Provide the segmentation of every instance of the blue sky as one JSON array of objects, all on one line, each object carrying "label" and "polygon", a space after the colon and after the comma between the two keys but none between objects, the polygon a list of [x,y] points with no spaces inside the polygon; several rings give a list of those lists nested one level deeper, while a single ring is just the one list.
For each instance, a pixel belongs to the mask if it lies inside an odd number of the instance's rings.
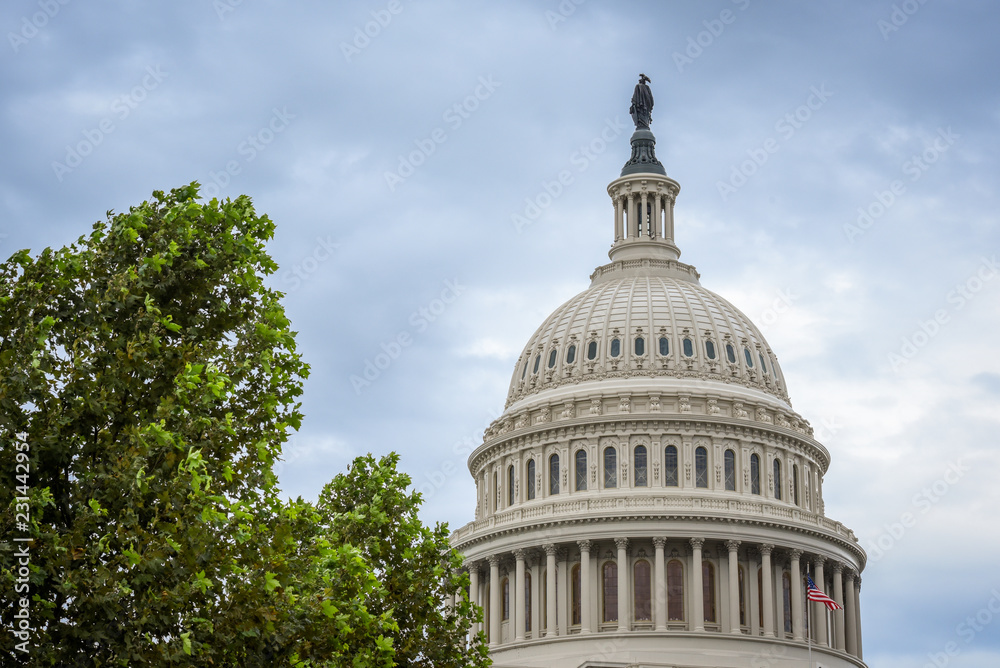
[{"label": "blue sky", "polygon": [[725,296],[759,324],[782,363],[796,410],[810,420],[834,458],[825,483],[826,514],[852,527],[871,556],[862,591],[866,659],[874,666],[996,667],[1000,661],[1000,586],[997,508],[1000,293],[997,166],[1000,101],[995,74],[1000,7],[988,2],[608,2],[587,1],[282,3],[273,0],[87,3],[70,0],[9,0],[0,10],[0,254],[67,244],[111,210],[124,210],[156,191],[199,180],[212,195],[248,194],[279,226],[270,250],[281,268],[275,277],[313,373],[306,384],[306,422],[287,448],[280,476],[286,493],[311,498],[358,453],[396,451],[426,497],[424,519],[459,526],[472,519],[475,493],[463,456],[503,405],[515,358],[537,325],[559,304],[585,288],[613,238],[607,186],[628,157],[628,101],[639,71],[652,77],[657,155],[682,188],[676,208],[677,242],[708,288]]}]

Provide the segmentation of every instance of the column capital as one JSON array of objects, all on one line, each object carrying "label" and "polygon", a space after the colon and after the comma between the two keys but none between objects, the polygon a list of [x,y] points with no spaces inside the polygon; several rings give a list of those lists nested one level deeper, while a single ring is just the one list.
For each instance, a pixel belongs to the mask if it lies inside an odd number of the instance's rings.
[{"label": "column capital", "polygon": [[626,538],[615,538],[614,541],[618,550],[626,550],[630,539]]},{"label": "column capital", "polygon": [[821,567],[824,566],[827,560],[824,556],[818,554],[814,554],[810,556],[812,564],[817,567]]},{"label": "column capital", "polygon": [[789,552],[790,558],[794,561],[798,561],[803,554],[803,550],[798,549],[794,549]]},{"label": "column capital", "polygon": [[582,554],[584,552],[588,553],[592,550],[593,542],[590,540],[582,540],[576,542]]},{"label": "column capital", "polygon": [[470,574],[474,572],[478,573],[480,570],[480,563],[482,562],[476,561],[470,561],[463,564],[464,567]]},{"label": "column capital", "polygon": [[550,543],[542,546],[544,551],[547,556],[556,556],[558,549],[556,545]]},{"label": "column capital", "polygon": [[487,560],[492,568],[494,567],[499,568],[501,561],[501,556],[494,554],[492,554],[487,557]]},{"label": "column capital", "polygon": [[516,561],[524,562],[527,555],[524,549],[519,548],[514,550],[513,552]]},{"label": "column capital", "polygon": [[772,544],[758,544],[758,550],[762,555],[769,556],[773,553],[775,546]]},{"label": "column capital", "polygon": [[703,546],[705,542],[705,538],[690,538],[689,542],[692,548],[695,549],[700,550]]},{"label": "column capital", "polygon": [[843,572],[843,577],[846,583],[853,585],[855,578],[855,571],[846,567]]},{"label": "column capital", "polygon": [[729,552],[732,553],[737,552],[742,542],[738,540],[728,540],[725,544]]},{"label": "column capital", "polygon": [[861,581],[862,579],[860,575],[855,578],[855,587],[859,592],[861,588]]},{"label": "column capital", "polygon": [[665,537],[654,537],[652,540],[655,548],[660,549],[666,548],[665,547],[667,540]]},{"label": "column capital", "polygon": [[835,574],[839,574],[843,572],[845,567],[843,563],[838,561],[834,561],[831,565],[831,571]]}]

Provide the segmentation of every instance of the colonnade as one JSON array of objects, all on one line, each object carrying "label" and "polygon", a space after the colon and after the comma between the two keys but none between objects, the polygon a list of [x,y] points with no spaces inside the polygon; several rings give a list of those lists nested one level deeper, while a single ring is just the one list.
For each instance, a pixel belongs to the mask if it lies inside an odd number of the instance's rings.
[{"label": "colonnade", "polygon": [[[773,544],[735,540],[680,539],[663,537],[621,538],[554,543],[489,555],[466,564],[470,574],[470,599],[484,608],[485,629],[474,625],[471,633],[486,632],[490,647],[542,638],[605,632],[675,631],[759,636],[815,643],[862,658],[859,598],[861,580],[849,565],[828,556]],[[818,586],[846,609],[829,613],[822,603],[806,601],[805,575],[811,575]]]},{"label": "colonnade", "polygon": [[613,198],[615,210],[615,243],[624,240],[635,240],[640,238],[661,239],[674,243],[674,221],[673,210],[677,193],[640,191],[620,194]]}]

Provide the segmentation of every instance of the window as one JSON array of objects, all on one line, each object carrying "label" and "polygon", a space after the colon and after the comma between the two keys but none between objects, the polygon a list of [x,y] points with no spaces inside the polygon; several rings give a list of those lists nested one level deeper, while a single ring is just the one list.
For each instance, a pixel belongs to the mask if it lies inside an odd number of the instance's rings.
[{"label": "window", "polygon": [[677,447],[670,445],[665,448],[664,475],[664,482],[665,486],[678,486],[678,466]]},{"label": "window", "polygon": [[527,369],[530,361],[530,358],[525,360],[522,372],[522,376],[520,377],[523,379],[525,378]]},{"label": "window", "polygon": [[500,497],[501,491],[500,491],[498,474],[495,470],[493,478],[493,489],[494,493],[493,502],[493,507],[494,511],[498,510],[500,505]]},{"label": "window", "polygon": [[578,563],[571,568],[571,624],[576,625],[581,625],[581,568]]},{"label": "window", "polygon": [[587,489],[587,455],[586,451],[581,449],[576,452],[575,459],[576,487],[575,487],[576,491],[582,491]]},{"label": "window", "polygon": [[557,358],[557,350],[553,349],[550,353],[548,363],[548,368],[554,368]]},{"label": "window", "polygon": [[634,470],[634,483],[636,487],[644,487],[648,485],[647,464],[647,448],[643,445],[638,445],[634,450],[633,468]]},{"label": "window", "polygon": [[634,566],[633,571],[633,583],[634,617],[635,621],[652,621],[651,604],[651,570],[649,562],[645,560],[638,560]]},{"label": "window", "polygon": [[752,454],[750,460],[750,471],[751,493],[753,494],[760,495],[760,459],[758,454]]},{"label": "window", "polygon": [[704,618],[704,622],[717,623],[715,592],[715,569],[713,564],[709,560],[704,560],[702,565],[703,573],[703,596]]},{"label": "window", "polygon": [[535,480],[536,468],[534,459],[530,459],[527,464],[526,479],[525,487],[526,485],[527,499],[530,500],[535,499],[536,479]]},{"label": "window", "polygon": [[665,356],[669,354],[669,340],[665,337],[659,337],[659,354]]},{"label": "window", "polygon": [[757,580],[758,618],[758,622],[762,627],[764,618],[763,611],[763,595],[762,572],[762,568],[758,568],[757,573]]},{"label": "window", "polygon": [[791,580],[790,575],[787,571],[782,573],[783,603],[783,607],[784,629],[785,633],[792,633],[791,594]]},{"label": "window", "polygon": [[637,356],[644,356],[644,339],[641,337],[638,338],[636,338],[634,346],[635,354]]},{"label": "window", "polygon": [[695,452],[696,487],[703,488],[708,488],[708,459],[706,447],[698,447]]},{"label": "window", "polygon": [[735,461],[735,454],[733,450],[726,449],[724,456],[725,482],[725,489],[728,491],[736,491]]},{"label": "window", "polygon": [[509,506],[513,505],[515,500],[514,495],[514,468],[512,464],[507,470],[507,505]]},{"label": "window", "polygon": [[667,589],[668,621],[684,621],[684,578],[683,565],[681,561],[675,559],[667,563]]},{"label": "window", "polygon": [[683,353],[687,357],[693,357],[693,343],[689,338],[685,338],[682,342]]},{"label": "window", "polygon": [[738,568],[738,576],[739,618],[741,627],[747,625],[746,613],[745,586],[745,572],[744,568],[741,564]]},{"label": "window", "polygon": [[610,349],[610,353],[611,357],[616,358],[620,356],[621,350],[621,344],[620,340],[616,338],[612,340]]},{"label": "window", "polygon": [[570,345],[568,349],[567,354],[566,363],[571,364],[575,361],[576,347],[575,345]]},{"label": "window", "polygon": [[550,458],[550,474],[549,478],[550,486],[550,494],[559,494],[559,458],[558,454],[553,454]]},{"label": "window", "polygon": [[797,465],[793,464],[792,473],[792,495],[794,505],[799,505],[799,478],[798,469]]},{"label": "window", "polygon": [[[488,642],[490,639],[490,604],[483,605],[484,615],[484,629]],[[491,600],[491,591],[489,582],[486,582],[484,590],[484,601],[487,602]]]},{"label": "window", "polygon": [[602,574],[602,596],[603,600],[602,613],[602,622],[614,622],[618,621],[618,575],[616,562],[612,561],[608,561],[603,565]]},{"label": "window", "polygon": [[537,354],[535,360],[533,367],[533,374],[538,372],[540,361],[540,354]]},{"label": "window", "polygon": [[782,496],[781,464],[779,459],[775,458],[773,463],[774,483],[775,500],[781,500]]},{"label": "window", "polygon": [[763,357],[762,353],[759,353],[758,355],[761,367],[761,369],[763,373],[767,373],[767,367],[765,362],[765,358]]},{"label": "window", "polygon": [[744,348],[745,358],[747,365],[747,367],[752,369],[754,365],[752,356],[750,352],[747,348]]},{"label": "window", "polygon": [[617,452],[614,447],[606,447],[604,451],[604,488],[613,488],[617,487],[617,467],[616,456]]},{"label": "window", "polygon": [[597,341],[592,341],[588,343],[587,356],[588,360],[594,360],[597,355]]},{"label": "window", "polygon": [[501,585],[502,589],[502,620],[507,621],[510,617],[510,595],[509,578],[504,578]]},{"label": "window", "polygon": [[716,353],[715,346],[714,342],[710,341],[706,341],[705,345],[706,347],[706,354],[708,358],[712,360],[716,359]]},{"label": "window", "polygon": [[532,622],[531,611],[532,607],[531,594],[531,574],[526,571],[524,584],[525,590],[525,632],[527,633],[531,631]]},{"label": "window", "polygon": [[736,355],[733,346],[730,344],[726,344],[726,350],[727,358],[730,363],[735,364],[737,360],[736,359]]}]

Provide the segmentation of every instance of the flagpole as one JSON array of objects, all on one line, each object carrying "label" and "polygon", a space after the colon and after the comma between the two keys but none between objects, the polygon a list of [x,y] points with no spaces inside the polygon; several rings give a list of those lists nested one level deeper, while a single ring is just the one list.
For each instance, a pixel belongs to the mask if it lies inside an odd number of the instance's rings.
[{"label": "flagpole", "polygon": [[811,653],[811,636],[813,632],[811,618],[811,601],[809,600],[807,594],[806,598],[807,614],[807,630],[806,630],[808,650],[808,662],[809,668],[813,668],[813,665]]}]

